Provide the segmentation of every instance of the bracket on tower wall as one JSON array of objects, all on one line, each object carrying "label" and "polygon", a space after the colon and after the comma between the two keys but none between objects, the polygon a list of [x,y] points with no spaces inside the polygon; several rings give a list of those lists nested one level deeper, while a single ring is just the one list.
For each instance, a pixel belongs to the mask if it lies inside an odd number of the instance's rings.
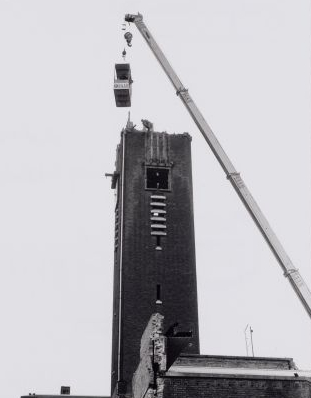
[{"label": "bracket on tower wall", "polygon": [[118,179],[120,175],[120,173],[115,171],[114,173],[105,173],[105,177],[111,177],[111,188],[114,189],[116,188],[116,186]]}]

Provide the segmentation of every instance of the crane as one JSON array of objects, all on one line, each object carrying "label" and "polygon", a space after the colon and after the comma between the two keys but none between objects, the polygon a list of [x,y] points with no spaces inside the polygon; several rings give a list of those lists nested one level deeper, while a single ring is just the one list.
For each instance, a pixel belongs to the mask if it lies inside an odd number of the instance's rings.
[{"label": "crane", "polygon": [[229,158],[193,100],[188,91],[184,86],[153,37],[143,20],[143,16],[140,13],[136,14],[125,14],[125,21],[129,23],[134,23],[158,61],[174,87],[178,95],[212,151],[225,173],[227,178],[230,182],[263,236],[272,251],[283,271],[285,276],[288,280],[296,293],[308,314],[311,318],[311,293],[306,283],[303,279],[298,270],[293,264],[279,240],[244,182],[239,172],[237,172]]}]

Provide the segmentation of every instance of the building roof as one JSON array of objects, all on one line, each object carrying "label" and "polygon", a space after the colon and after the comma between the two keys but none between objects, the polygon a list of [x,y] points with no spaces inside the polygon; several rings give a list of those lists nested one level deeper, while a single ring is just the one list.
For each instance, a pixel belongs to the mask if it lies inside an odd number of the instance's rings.
[{"label": "building roof", "polygon": [[179,366],[173,365],[165,375],[165,376],[170,377],[188,377],[192,376],[196,377],[203,376],[209,377],[214,376],[225,376],[248,377],[252,376],[257,377],[263,377],[267,378],[270,377],[279,378],[298,377],[311,378],[311,370],[281,369],[269,369],[247,368],[232,368],[218,367],[196,366]]}]

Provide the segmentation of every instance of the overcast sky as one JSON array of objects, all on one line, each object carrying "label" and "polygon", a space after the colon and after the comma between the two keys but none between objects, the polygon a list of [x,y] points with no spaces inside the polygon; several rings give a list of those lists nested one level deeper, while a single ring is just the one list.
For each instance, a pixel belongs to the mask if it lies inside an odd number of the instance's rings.
[{"label": "overcast sky", "polygon": [[[310,3],[306,0],[162,0],[120,1],[86,0],[0,0],[0,246],[0,302],[1,316],[0,347],[0,373],[1,397],[14,398],[30,393],[59,393],[60,385],[70,385],[74,394],[110,394],[111,327],[114,214],[114,194],[103,174],[114,170],[115,149],[127,119],[127,109],[116,108],[112,89],[114,63],[122,61],[121,55],[124,45],[122,28],[124,13],[141,11],[148,26],[248,186],[303,277],[311,286],[311,174]],[[311,321],[224,174],[154,57],[133,25],[133,47],[127,51],[134,78],[131,117],[139,128],[142,117],[152,120],[156,130],[180,133],[187,131],[192,135],[196,240],[201,349],[202,354],[246,355],[244,329],[248,323],[253,329],[255,356],[293,357],[299,368],[311,369]]]}]

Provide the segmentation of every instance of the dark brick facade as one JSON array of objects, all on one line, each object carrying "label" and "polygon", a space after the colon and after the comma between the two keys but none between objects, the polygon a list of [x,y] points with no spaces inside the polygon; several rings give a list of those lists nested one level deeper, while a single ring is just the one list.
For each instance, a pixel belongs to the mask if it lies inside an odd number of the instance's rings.
[{"label": "dark brick facade", "polygon": [[163,378],[163,398],[239,398],[310,398],[311,394],[311,384],[310,379],[303,378],[299,379],[295,378],[259,378],[261,377],[253,378],[249,377],[241,378],[235,376],[230,378],[223,376],[221,378],[203,377],[193,376],[175,378],[171,377],[167,378]]},{"label": "dark brick facade", "polygon": [[[126,128],[121,135],[121,142],[118,146],[115,177],[117,190],[114,283],[112,365],[112,394],[119,379],[119,391],[130,393],[132,376],[139,363],[140,340],[151,314],[158,311],[165,316],[165,330],[178,321],[178,330],[193,331],[193,337],[186,349],[187,352],[199,353],[198,318],[193,214],[191,162],[191,137],[187,134],[171,135],[164,133],[138,131],[132,128]],[[163,185],[164,189],[146,189],[147,168],[151,173],[158,171],[168,175],[168,186]],[[163,227],[153,227],[157,222],[150,219],[154,216],[161,216]],[[164,209],[165,213],[158,214],[156,208]],[[122,281],[120,291],[120,276]],[[120,310],[121,322],[119,327]],[[149,185],[155,184],[152,180]]]}]

